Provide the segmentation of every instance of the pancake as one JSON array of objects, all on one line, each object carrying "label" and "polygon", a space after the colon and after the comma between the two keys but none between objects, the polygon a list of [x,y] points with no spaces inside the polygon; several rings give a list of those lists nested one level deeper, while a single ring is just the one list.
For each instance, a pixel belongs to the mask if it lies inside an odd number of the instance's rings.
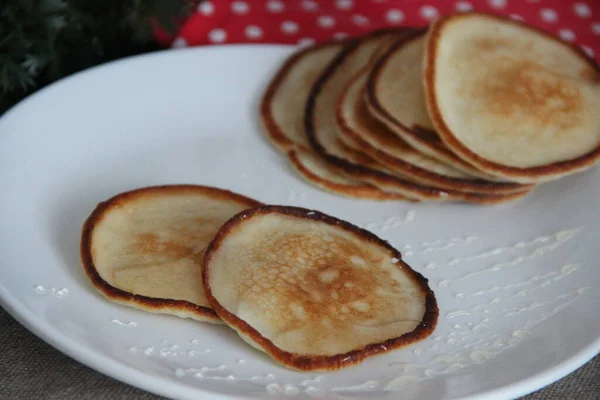
[{"label": "pancake", "polygon": [[369,357],[411,344],[429,336],[437,325],[438,311],[435,297],[425,278],[402,261],[400,253],[386,242],[371,233],[348,223],[318,212],[294,207],[266,206],[238,214],[221,228],[207,250],[203,267],[203,282],[209,303],[226,324],[235,329],[244,341],[269,355],[278,363],[295,370],[334,370],[356,364]]},{"label": "pancake", "polygon": [[454,153],[486,173],[519,182],[540,182],[552,180],[587,169],[600,160],[600,71],[596,63],[581,50],[546,33],[513,20],[479,13],[468,13],[451,16],[434,23],[428,35],[424,76],[427,105],[435,128],[441,139]]},{"label": "pancake", "polygon": [[261,121],[267,137],[275,146],[278,150],[284,153],[295,171],[308,182],[328,191],[344,196],[369,199],[404,199],[405,197],[391,193],[386,193],[373,186],[343,175],[340,170],[319,159],[308,143],[303,124],[304,110],[309,93],[314,83],[333,58],[344,48],[342,42],[329,42],[302,50],[292,55],[284,64],[269,85],[261,101],[260,110]]},{"label": "pancake", "polygon": [[[356,75],[359,75],[366,71],[370,70],[376,61],[387,52],[390,46],[400,39],[408,35],[413,32],[418,31],[415,29],[406,29],[395,35],[386,35],[386,37],[381,38],[380,43],[374,51],[365,67]],[[343,144],[353,151],[361,153],[367,156],[365,152],[362,151],[362,144],[356,141],[352,136],[347,134],[342,130],[338,121],[338,112],[341,100],[346,90],[344,89],[338,102],[336,109],[336,127],[339,139]],[[346,88],[351,84],[350,81]]]},{"label": "pancake", "polygon": [[375,62],[369,76],[366,88],[366,103],[369,113],[407,144],[419,152],[454,168],[468,175],[488,180],[490,176],[482,172],[456,155],[440,140],[427,111],[422,80],[422,66],[426,38],[424,31],[419,31],[399,40],[389,48],[387,52]]},{"label": "pancake", "polygon": [[372,54],[387,36],[383,34],[373,33],[357,40],[350,40],[325,70],[314,85],[308,99],[305,117],[305,130],[311,145],[315,152],[333,166],[342,170],[348,176],[370,184],[384,191],[398,194],[414,200],[432,200],[463,201],[484,204],[494,204],[514,199],[522,194],[515,195],[511,193],[494,195],[461,192],[415,183],[392,173],[384,168],[370,162],[365,165],[365,156],[344,145],[337,134],[335,111],[339,97],[350,80],[367,65]]},{"label": "pancake", "polygon": [[254,200],[229,191],[204,186],[186,185],[171,185],[143,188],[119,194],[98,205],[83,225],[80,249],[82,264],[87,275],[97,290],[108,299],[117,303],[155,313],[169,314],[201,321],[220,323],[220,319],[209,305],[205,296],[200,273],[205,249],[223,223],[240,211],[262,205]]},{"label": "pancake", "polygon": [[453,168],[435,159],[426,156],[412,148],[394,134],[384,125],[370,115],[367,111],[364,102],[364,91],[368,78],[369,69],[364,69],[352,79],[343,92],[338,102],[336,112],[336,124],[341,138],[346,138],[351,144],[376,160],[382,165],[392,171],[400,174],[415,182],[433,185],[441,188],[476,193],[508,193],[527,190],[527,186],[512,183],[488,181],[476,178]]},{"label": "pancake", "polygon": [[304,107],[312,86],[322,72],[343,48],[343,42],[329,42],[304,49],[295,53],[287,59],[270,83],[261,101],[260,108],[261,121],[267,138],[281,151],[286,152],[290,149],[299,147],[306,150],[310,149],[304,130],[303,123]]},{"label": "pancake", "polygon": [[409,200],[403,196],[393,193],[388,193],[345,175],[338,171],[312,152],[298,148],[289,151],[287,154],[289,161],[298,174],[310,183],[332,193],[348,197],[377,200]]}]

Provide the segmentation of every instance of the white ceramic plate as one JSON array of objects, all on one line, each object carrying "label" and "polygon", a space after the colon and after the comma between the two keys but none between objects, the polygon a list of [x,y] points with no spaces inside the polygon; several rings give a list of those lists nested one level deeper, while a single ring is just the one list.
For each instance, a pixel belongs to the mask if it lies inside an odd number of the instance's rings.
[{"label": "white ceramic plate", "polygon": [[[600,302],[598,257],[600,176],[598,168],[542,187],[521,201],[499,206],[360,201],[334,196],[304,183],[265,140],[257,122],[257,103],[267,82],[292,48],[279,46],[236,46],[172,51],[129,59],[86,71],[40,91],[0,118],[0,298],[4,307],[29,329],[66,354],[108,375],[156,393],[182,399],[263,398],[267,396],[297,398],[463,399],[483,396],[487,399],[514,398],[557,380],[594,356],[600,350]],[[81,224],[97,203],[117,193],[142,186],[169,183],[196,183],[227,188],[271,204],[290,204],[317,209],[368,228],[400,249],[408,262],[429,278],[440,305],[440,321],[433,336],[413,346],[365,361],[362,365],[331,373],[300,373],[286,370],[244,343],[228,328],[146,313],[111,303],[96,293],[79,266],[78,245]]]}]

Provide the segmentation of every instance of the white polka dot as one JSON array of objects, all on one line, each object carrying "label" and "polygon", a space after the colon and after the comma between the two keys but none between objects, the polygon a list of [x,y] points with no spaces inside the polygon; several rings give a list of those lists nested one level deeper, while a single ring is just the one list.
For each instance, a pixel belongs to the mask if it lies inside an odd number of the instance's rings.
[{"label": "white polka dot", "polygon": [[241,15],[248,13],[248,12],[250,8],[249,6],[246,2],[242,1],[236,1],[231,4],[231,8],[234,13]]},{"label": "white polka dot", "polygon": [[369,20],[368,18],[362,15],[358,14],[353,14],[355,15],[352,15],[351,19],[353,23],[359,26],[364,26],[368,25],[370,21]]},{"label": "white polka dot", "polygon": [[336,3],[336,7],[342,10],[347,10],[353,7],[353,1],[351,0],[337,0]]},{"label": "white polka dot", "polygon": [[269,11],[273,13],[279,13],[283,11],[284,9],[284,5],[281,1],[275,0],[271,0],[267,2],[266,6],[268,10]]},{"label": "white polka dot", "polygon": [[591,25],[591,29],[594,34],[596,35],[600,35],[600,22],[596,22]]},{"label": "white polka dot", "polygon": [[335,32],[333,36],[334,38],[339,40],[348,37],[348,34],[347,34],[343,32]]},{"label": "white polka dot", "polygon": [[425,19],[430,20],[435,19],[438,15],[438,10],[434,7],[429,5],[425,5],[420,8],[420,15]]},{"label": "white polka dot", "polygon": [[329,16],[320,16],[317,21],[318,25],[323,28],[330,28],[334,26],[335,24],[335,20],[333,17]]},{"label": "white polka dot", "polygon": [[211,42],[216,43],[221,43],[225,41],[227,37],[226,33],[223,29],[217,28],[212,30],[209,33],[209,38]]},{"label": "white polka dot", "polygon": [[509,15],[513,20],[520,21],[524,21],[524,19],[521,15],[515,14],[511,14]]},{"label": "white polka dot", "polygon": [[181,37],[177,37],[171,44],[171,47],[174,48],[184,48],[188,46],[188,44],[186,40],[185,39]]},{"label": "white polka dot", "polygon": [[473,8],[472,4],[466,1],[460,1],[455,4],[455,9],[459,12],[467,12],[473,10]]},{"label": "white polka dot", "polygon": [[317,2],[316,1],[308,0],[303,0],[301,6],[302,8],[307,11],[317,11],[319,8],[319,6]]},{"label": "white polka dot", "polygon": [[583,3],[577,3],[573,5],[573,7],[575,14],[583,18],[588,18],[591,14],[591,10],[589,6],[587,4]]},{"label": "white polka dot", "polygon": [[582,48],[590,57],[594,57],[595,53],[593,49],[588,46],[584,45],[583,44]]},{"label": "white polka dot", "polygon": [[214,6],[211,1],[203,1],[198,7],[198,11],[202,14],[206,16],[212,15],[214,12]]},{"label": "white polka dot", "polygon": [[569,29],[561,29],[559,32],[559,37],[566,41],[571,41],[575,40],[576,37],[573,31]]},{"label": "white polka dot", "polygon": [[505,8],[507,4],[507,0],[488,0],[489,5],[494,8],[499,9]]},{"label": "white polka dot", "polygon": [[297,33],[299,29],[299,27],[297,23],[292,21],[283,21],[281,25],[281,29],[284,34],[292,35],[293,34]]},{"label": "white polka dot", "polygon": [[257,39],[261,37],[262,37],[263,32],[261,28],[257,26],[253,25],[248,25],[245,29],[245,35],[250,39]]},{"label": "white polka dot", "polygon": [[305,37],[306,38],[302,38],[298,41],[298,45],[303,46],[309,46],[314,44],[315,42],[315,40],[311,38]]},{"label": "white polka dot", "polygon": [[386,16],[385,15],[386,19],[389,23],[399,23],[403,21],[404,19],[404,14],[401,10],[397,9],[391,9],[387,11]]},{"label": "white polka dot", "polygon": [[558,20],[558,16],[556,12],[553,9],[545,8],[540,11],[540,15],[542,20],[550,23],[555,22]]}]

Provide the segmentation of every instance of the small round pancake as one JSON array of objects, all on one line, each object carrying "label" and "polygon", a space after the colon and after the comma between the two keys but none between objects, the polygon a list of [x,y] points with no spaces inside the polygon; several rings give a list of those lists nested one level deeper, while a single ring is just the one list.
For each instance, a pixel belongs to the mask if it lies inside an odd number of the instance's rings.
[{"label": "small round pancake", "polygon": [[398,194],[385,192],[378,189],[373,186],[369,185],[345,175],[327,163],[314,153],[300,148],[290,150],[287,154],[288,159],[293,167],[298,173],[302,177],[310,183],[330,192],[347,197],[377,200],[410,200]]},{"label": "small round pancake", "polygon": [[348,176],[372,185],[385,192],[397,193],[410,199],[440,201],[461,201],[484,204],[494,204],[520,197],[526,192],[493,195],[463,192],[415,183],[373,162],[371,158],[365,159],[365,155],[345,145],[340,139],[337,130],[335,112],[338,100],[349,81],[367,65],[371,57],[387,35],[375,33],[347,43],[340,54],[336,56],[314,85],[307,101],[305,119],[305,129],[310,143],[315,152],[333,166],[341,170]]},{"label": "small round pancake", "polygon": [[587,169],[600,159],[600,71],[596,63],[581,50],[542,31],[510,19],[478,13],[456,14],[440,20],[431,26],[427,44],[424,76],[427,105],[434,125],[442,140],[454,153],[486,173],[519,182],[544,182]]},{"label": "small round pancake", "polygon": [[205,296],[200,274],[205,249],[223,223],[242,210],[263,205],[255,200],[228,191],[210,187],[191,185],[168,185],[143,188],[119,194],[98,205],[83,225],[80,248],[82,264],[87,275],[98,291],[112,301],[146,311],[174,315],[201,321],[222,323],[210,307]]},{"label": "small round pancake", "polygon": [[425,31],[418,31],[396,41],[374,64],[367,81],[365,95],[366,103],[368,112],[407,144],[419,152],[454,168],[468,175],[488,179],[489,175],[482,172],[453,153],[447,148],[436,133],[428,113],[426,106],[422,81],[422,64],[425,47]]},{"label": "small round pancake", "polygon": [[[395,35],[391,35],[382,39],[378,47],[374,50],[372,55],[367,64],[362,71],[358,72],[356,76],[360,75],[366,71],[370,71],[375,62],[388,51],[389,47],[402,38],[405,37],[411,33],[417,31],[416,29],[407,29]],[[366,153],[362,151],[362,145],[358,142],[350,135],[346,134],[341,128],[338,122],[338,114],[342,100],[347,89],[352,83],[349,82],[338,100],[336,111],[336,128],[339,140],[352,151],[363,153],[366,157]],[[351,81],[355,79],[354,77]]]},{"label": "small round pancake", "polygon": [[221,228],[207,250],[203,267],[203,280],[207,297],[211,305],[224,322],[237,331],[243,340],[274,358],[279,363],[296,370],[335,370],[360,362],[365,358],[411,344],[430,335],[437,324],[438,314],[436,299],[425,278],[401,260],[400,253],[378,237],[351,224],[315,211],[293,207],[267,206],[239,213]]},{"label": "small round pancake", "polygon": [[408,145],[367,112],[364,102],[364,91],[368,78],[368,69],[364,69],[350,81],[338,101],[336,112],[336,124],[341,138],[347,138],[358,148],[387,168],[402,175],[415,182],[432,185],[442,188],[474,193],[487,193],[491,194],[508,193],[526,190],[530,187],[514,183],[500,182],[484,180],[471,176],[435,159],[424,155]]},{"label": "small round pancake", "polygon": [[310,149],[303,127],[303,119],[305,104],[313,84],[327,66],[343,48],[343,42],[328,42],[314,46],[309,47],[295,53],[287,59],[270,83],[262,98],[260,106],[260,116],[263,127],[268,139],[281,151],[286,152],[291,148],[297,148]]},{"label": "small round pancake", "polygon": [[307,99],[313,84],[330,62],[343,48],[342,42],[329,42],[302,50],[292,55],[284,64],[269,85],[262,99],[260,107],[260,115],[262,124],[267,137],[276,147],[280,151],[286,154],[289,162],[297,173],[308,182],[321,188],[340,195],[357,198],[374,199],[406,199],[401,195],[385,192],[373,186],[345,176],[336,168],[319,159],[308,143],[303,124],[304,110]]}]

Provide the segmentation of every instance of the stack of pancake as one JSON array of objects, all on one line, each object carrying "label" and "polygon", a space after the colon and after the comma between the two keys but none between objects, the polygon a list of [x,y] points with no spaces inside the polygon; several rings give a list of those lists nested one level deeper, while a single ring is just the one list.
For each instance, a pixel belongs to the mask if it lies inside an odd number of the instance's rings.
[{"label": "stack of pancake", "polygon": [[376,31],[361,37],[317,45],[293,54],[275,76],[262,99],[260,114],[267,136],[287,157],[299,174],[311,183],[335,193],[356,198],[459,201],[484,204],[495,204],[523,197],[539,184],[582,171],[594,165],[600,157],[600,72],[596,63],[579,49],[548,34],[513,20],[482,13],[464,13],[444,17],[425,29],[401,29]]}]

